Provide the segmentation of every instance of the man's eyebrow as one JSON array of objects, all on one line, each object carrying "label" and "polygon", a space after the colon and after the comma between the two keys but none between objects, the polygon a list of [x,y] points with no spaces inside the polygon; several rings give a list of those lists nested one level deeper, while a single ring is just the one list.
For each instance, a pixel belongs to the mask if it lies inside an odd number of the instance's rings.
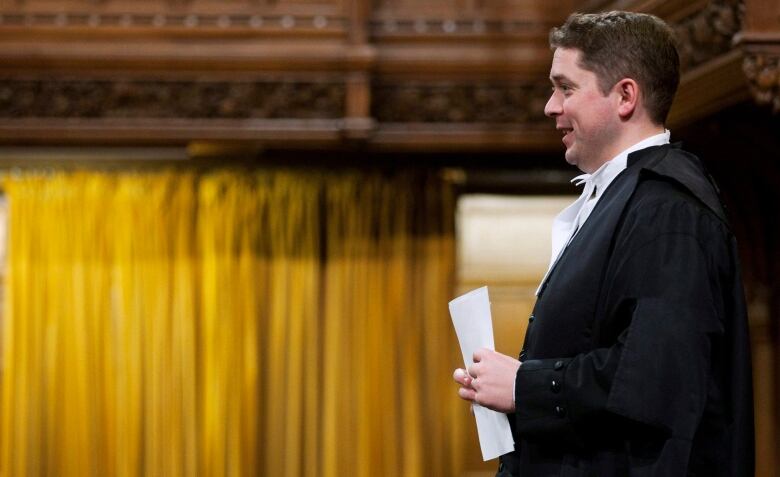
[{"label": "man's eyebrow", "polygon": [[551,82],[556,83],[564,82],[571,83],[575,83],[572,81],[566,76],[562,74],[551,75],[550,78]]}]

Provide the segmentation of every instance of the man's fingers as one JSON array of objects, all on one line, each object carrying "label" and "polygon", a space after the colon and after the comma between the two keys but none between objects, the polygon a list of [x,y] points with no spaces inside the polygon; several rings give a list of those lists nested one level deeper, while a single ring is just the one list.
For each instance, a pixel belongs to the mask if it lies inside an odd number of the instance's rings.
[{"label": "man's fingers", "polygon": [[453,376],[454,380],[459,384],[464,387],[470,388],[472,384],[473,379],[467,373],[464,369],[459,368],[454,371]]},{"label": "man's fingers", "polygon": [[462,387],[458,390],[458,393],[459,397],[465,400],[471,401],[473,402],[476,397],[476,393],[473,389]]},{"label": "man's fingers", "polygon": [[467,372],[469,377],[473,378],[477,378],[481,367],[479,363],[475,363],[470,366],[468,366]]},{"label": "man's fingers", "polygon": [[494,353],[494,351],[487,348],[480,348],[475,350],[472,356],[473,363],[479,363],[489,356],[492,353]]},{"label": "man's fingers", "polygon": [[462,385],[465,385],[468,375],[464,369],[459,368],[454,371],[453,375],[453,379],[457,382]]}]

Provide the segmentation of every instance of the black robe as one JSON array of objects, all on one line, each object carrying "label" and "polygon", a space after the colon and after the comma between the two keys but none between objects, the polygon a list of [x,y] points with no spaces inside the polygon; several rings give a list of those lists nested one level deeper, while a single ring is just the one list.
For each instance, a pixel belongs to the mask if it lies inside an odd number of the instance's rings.
[{"label": "black robe", "polygon": [[516,451],[502,457],[499,474],[525,477],[562,476],[753,476],[754,454],[752,384],[747,319],[735,240],[727,224],[716,189],[697,158],[673,145],[651,147],[628,155],[628,166],[607,188],[587,221],[560,257],[541,289],[529,324],[515,385],[516,411],[510,416]]}]

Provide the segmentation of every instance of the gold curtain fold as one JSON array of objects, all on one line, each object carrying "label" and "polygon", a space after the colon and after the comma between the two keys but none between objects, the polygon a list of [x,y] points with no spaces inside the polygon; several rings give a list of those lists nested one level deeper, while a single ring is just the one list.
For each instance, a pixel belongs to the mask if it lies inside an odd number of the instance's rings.
[{"label": "gold curtain fold", "polygon": [[2,323],[3,368],[0,395],[0,475],[5,477],[164,476],[453,476],[462,471],[464,425],[473,425],[449,375],[460,359],[445,305],[451,297],[454,271],[452,196],[448,186],[431,175],[416,173],[253,171],[226,170],[201,174],[183,171],[30,173],[6,177],[3,184],[9,201],[9,244]]}]

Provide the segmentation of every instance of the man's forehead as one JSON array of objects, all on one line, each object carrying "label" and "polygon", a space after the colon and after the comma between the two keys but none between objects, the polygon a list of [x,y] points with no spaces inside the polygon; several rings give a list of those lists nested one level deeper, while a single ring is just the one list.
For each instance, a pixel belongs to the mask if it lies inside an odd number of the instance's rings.
[{"label": "man's forehead", "polygon": [[559,47],[555,50],[552,62],[549,76],[551,81],[558,81],[566,79],[571,79],[572,74],[576,75],[582,68],[579,63],[581,51],[577,49]]},{"label": "man's forehead", "polygon": [[567,63],[578,64],[580,58],[581,52],[579,49],[571,48],[566,48],[560,47],[555,49],[552,62],[554,66],[557,63]]}]

